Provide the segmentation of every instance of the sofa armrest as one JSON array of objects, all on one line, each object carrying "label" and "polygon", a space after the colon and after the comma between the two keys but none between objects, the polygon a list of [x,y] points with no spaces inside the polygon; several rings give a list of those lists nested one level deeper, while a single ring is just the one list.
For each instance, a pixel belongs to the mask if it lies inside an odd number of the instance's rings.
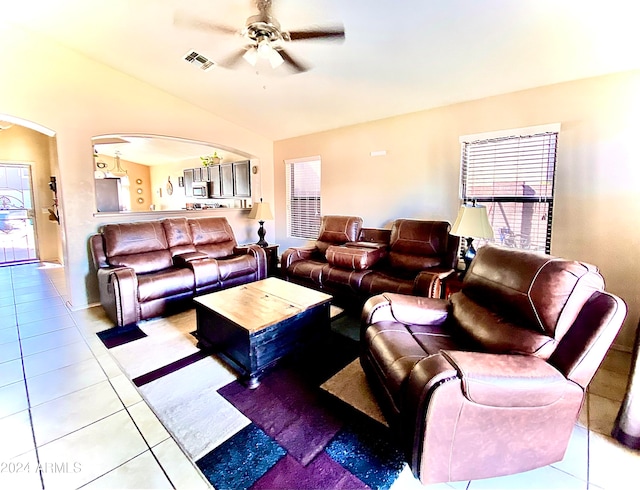
[{"label": "sofa armrest", "polygon": [[283,271],[284,271],[295,262],[301,260],[312,260],[317,251],[317,248],[301,247],[291,247],[284,251],[281,258],[281,267]]},{"label": "sofa armrest", "polygon": [[266,251],[260,246],[255,244],[247,245],[248,246],[236,247],[234,250],[234,255],[252,255],[255,257],[257,264],[257,279],[255,280],[260,280],[266,278],[268,273],[268,267]]},{"label": "sofa armrest", "polygon": [[556,369],[544,360],[534,356],[495,354],[476,352],[450,351],[441,351],[442,355],[457,372],[462,384],[463,395],[473,403],[495,407],[539,407],[551,405],[563,397],[572,382],[568,380]]},{"label": "sofa armrest", "polygon": [[368,325],[382,321],[393,321],[401,323],[417,325],[441,325],[446,321],[449,315],[449,301],[441,299],[413,296],[394,293],[384,293],[372,297],[367,300],[363,308],[361,319],[363,325]]},{"label": "sofa armrest", "polygon": [[136,274],[133,269],[126,267],[119,267],[117,268],[105,268],[97,270],[97,275],[99,287],[101,303],[106,313],[116,326],[120,327],[137,323],[140,319],[140,310],[138,298],[138,282]]},{"label": "sofa armrest", "polygon": [[455,272],[454,269],[441,270],[436,269],[432,270],[419,272],[414,281],[414,294],[431,298],[442,298],[442,285],[444,280]]}]

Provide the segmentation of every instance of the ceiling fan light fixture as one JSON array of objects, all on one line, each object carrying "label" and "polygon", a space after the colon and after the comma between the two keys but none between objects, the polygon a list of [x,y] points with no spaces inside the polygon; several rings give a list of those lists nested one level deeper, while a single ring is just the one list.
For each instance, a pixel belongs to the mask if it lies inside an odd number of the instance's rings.
[{"label": "ceiling fan light fixture", "polygon": [[272,49],[270,51],[269,58],[268,58],[272,68],[274,69],[283,64],[284,60],[280,53],[276,50]]},{"label": "ceiling fan light fixture", "polygon": [[258,58],[258,53],[256,48],[254,47],[250,47],[252,48],[247,49],[243,56],[242,56],[250,65],[255,66],[257,62]]},{"label": "ceiling fan light fixture", "polygon": [[264,59],[269,59],[272,51],[273,53],[273,49],[271,46],[270,42],[267,38],[263,38],[258,41],[257,52],[260,57]]}]

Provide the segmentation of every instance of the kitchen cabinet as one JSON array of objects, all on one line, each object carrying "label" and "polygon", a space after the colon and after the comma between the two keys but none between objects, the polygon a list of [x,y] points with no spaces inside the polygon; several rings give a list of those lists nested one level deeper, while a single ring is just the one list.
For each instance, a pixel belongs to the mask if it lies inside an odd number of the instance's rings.
[{"label": "kitchen cabinet", "polygon": [[234,162],[233,164],[234,186],[234,197],[251,197],[250,172],[250,161]]},{"label": "kitchen cabinet", "polygon": [[219,164],[220,169],[221,185],[221,197],[234,197],[234,188],[233,167],[233,163]]},{"label": "kitchen cabinet", "polygon": [[209,197],[217,198],[222,197],[221,188],[221,175],[219,165],[215,165],[217,166],[209,167]]},{"label": "kitchen cabinet", "polygon": [[193,195],[194,170],[195,169],[185,169],[183,172],[184,181],[185,197],[192,197]]},{"label": "kitchen cabinet", "polygon": [[196,183],[208,182],[208,198],[251,198],[250,160],[245,161],[225,163],[209,167],[201,167],[183,170],[185,191],[185,196],[189,197],[193,197],[193,184]]}]

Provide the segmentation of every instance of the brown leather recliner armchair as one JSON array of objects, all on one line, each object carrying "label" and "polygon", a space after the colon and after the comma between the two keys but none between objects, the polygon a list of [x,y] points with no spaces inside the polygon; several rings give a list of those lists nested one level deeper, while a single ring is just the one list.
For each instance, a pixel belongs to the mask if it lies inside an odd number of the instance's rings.
[{"label": "brown leather recliner armchair", "polygon": [[604,282],[596,268],[587,264],[519,250],[488,245],[480,249],[463,281],[462,290],[445,300],[386,293],[370,298],[363,309],[363,319],[361,364],[391,426],[397,430],[412,470],[423,484],[486,478],[522,472],[562,460],[582,405],[587,387],[624,321],[628,309],[621,299],[604,291]]}]

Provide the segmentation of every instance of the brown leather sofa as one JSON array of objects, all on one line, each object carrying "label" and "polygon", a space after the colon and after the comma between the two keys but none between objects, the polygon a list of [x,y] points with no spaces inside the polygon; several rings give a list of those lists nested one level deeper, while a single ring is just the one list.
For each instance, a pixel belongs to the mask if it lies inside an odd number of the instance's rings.
[{"label": "brown leather sofa", "polygon": [[225,217],[216,217],[188,219],[182,217],[162,220],[104,225],[100,233],[90,237],[90,246],[98,280],[101,304],[116,326],[132,325],[142,320],[167,314],[190,306],[193,296],[262,279],[267,276],[266,252],[259,246],[238,247],[232,230]]},{"label": "brown leather sofa", "polygon": [[586,388],[619,330],[627,312],[625,302],[604,290],[604,281],[594,266],[530,252],[488,245],[480,248],[463,281],[462,290],[445,299],[433,299],[387,293],[370,298],[363,309],[363,319],[361,364],[391,426],[396,428],[413,472],[423,484],[486,478],[526,471],[562,460],[583,402]]},{"label": "brown leather sofa", "polygon": [[319,237],[313,247],[297,247],[286,249],[281,258],[281,269],[284,277],[288,280],[326,291],[341,299],[357,297],[363,300],[382,292],[392,292],[440,298],[442,279],[454,272],[459,248],[459,237],[449,234],[450,224],[444,221],[428,221],[405,219],[396,219],[390,229],[362,228],[362,218],[351,216],[323,216]]}]

